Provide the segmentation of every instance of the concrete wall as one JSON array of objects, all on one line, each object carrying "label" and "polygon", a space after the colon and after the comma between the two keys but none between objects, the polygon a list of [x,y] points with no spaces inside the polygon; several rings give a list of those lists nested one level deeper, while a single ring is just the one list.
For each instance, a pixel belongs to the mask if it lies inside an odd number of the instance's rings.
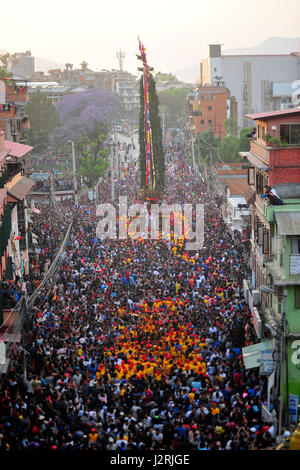
[{"label": "concrete wall", "polygon": [[300,57],[292,55],[259,55],[238,56],[222,56],[222,76],[225,82],[225,86],[229,88],[232,95],[237,99],[238,105],[238,121],[239,127],[243,127],[243,118],[244,114],[243,99],[243,62],[250,62],[251,66],[251,94],[252,100],[250,112],[261,112],[266,110],[262,108],[261,91],[261,84],[262,80],[279,81],[288,81],[292,82],[300,78]]}]

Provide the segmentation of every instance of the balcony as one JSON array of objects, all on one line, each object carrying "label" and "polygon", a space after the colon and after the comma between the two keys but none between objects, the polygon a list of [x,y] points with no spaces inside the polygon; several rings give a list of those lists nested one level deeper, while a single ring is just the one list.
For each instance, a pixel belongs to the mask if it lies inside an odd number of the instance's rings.
[{"label": "balcony", "polygon": [[0,105],[0,119],[12,119],[15,117],[15,113],[16,109],[14,105],[10,105],[8,106],[4,105]]},{"label": "balcony", "polygon": [[268,164],[269,164],[269,152],[272,147],[268,147],[261,141],[256,140],[254,139],[250,139],[250,152],[254,153],[257,156],[261,159]]},{"label": "balcony", "polygon": [[274,206],[270,205],[267,205],[265,202],[263,205],[263,214],[267,221],[273,223],[275,223],[275,217]]}]

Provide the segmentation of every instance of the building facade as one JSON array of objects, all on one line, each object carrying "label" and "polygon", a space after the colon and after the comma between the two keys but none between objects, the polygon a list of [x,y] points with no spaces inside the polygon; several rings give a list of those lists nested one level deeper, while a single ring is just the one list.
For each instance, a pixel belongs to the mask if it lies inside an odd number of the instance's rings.
[{"label": "building facade", "polygon": [[6,77],[8,78],[0,79],[0,128],[5,134],[5,139],[17,142],[25,142],[25,134],[29,128],[30,125],[26,110],[26,105],[28,104],[29,100],[27,81],[16,78]]},{"label": "building facade", "polygon": [[[297,82],[300,78],[300,52],[291,52],[291,54],[265,55],[222,55],[220,44],[210,44],[208,58],[203,59],[200,64],[200,73],[199,82],[200,86],[217,84],[226,86],[237,101],[238,110],[237,111],[239,128],[251,126],[251,121],[246,116],[246,114],[273,110],[278,109],[277,91],[282,92],[278,84],[282,82],[287,82],[291,86]],[[281,101],[287,101],[287,98],[292,99],[292,96],[287,97],[282,95]]]},{"label": "building facade", "polygon": [[[259,339],[274,339],[274,349],[272,353],[276,360],[274,366],[275,374],[275,387],[285,413],[285,420],[289,419],[287,411],[287,397],[294,394],[300,398],[300,228],[300,107],[287,110],[246,115],[247,118],[256,121],[256,137],[251,139],[250,152],[240,152],[241,157],[248,161],[248,182],[250,187],[244,196],[251,207],[251,279],[245,280],[246,289],[249,289],[254,314],[253,319],[259,326]],[[271,186],[272,196],[266,197],[266,190]]]},{"label": "building facade", "polygon": [[237,121],[237,104],[235,98],[231,96],[230,91],[226,88],[222,86],[199,86],[196,89],[194,94],[189,94],[187,98],[187,105],[186,110],[189,128],[193,128],[195,134],[206,131],[210,129],[219,140],[220,143],[227,134],[224,122],[227,119],[233,119]]},{"label": "building facade", "polygon": [[7,60],[7,71],[13,75],[16,75],[26,80],[34,79],[35,68],[34,63],[34,58],[29,50],[24,53],[17,53],[8,55]]}]

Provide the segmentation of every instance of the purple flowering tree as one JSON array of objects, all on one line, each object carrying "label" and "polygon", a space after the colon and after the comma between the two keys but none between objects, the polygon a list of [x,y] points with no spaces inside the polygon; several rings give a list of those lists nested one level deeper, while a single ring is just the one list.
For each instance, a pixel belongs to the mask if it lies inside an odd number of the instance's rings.
[{"label": "purple flowering tree", "polygon": [[97,182],[98,178],[104,174],[107,167],[107,152],[104,148],[104,141],[111,127],[112,120],[116,118],[119,111],[119,102],[117,97],[108,91],[100,89],[91,89],[84,92],[66,95],[58,104],[56,108],[60,118],[61,126],[56,128],[53,132],[50,140],[53,145],[65,145],[70,141],[74,142],[76,150],[76,156],[79,157],[80,165],[79,172],[88,186],[91,187]]}]

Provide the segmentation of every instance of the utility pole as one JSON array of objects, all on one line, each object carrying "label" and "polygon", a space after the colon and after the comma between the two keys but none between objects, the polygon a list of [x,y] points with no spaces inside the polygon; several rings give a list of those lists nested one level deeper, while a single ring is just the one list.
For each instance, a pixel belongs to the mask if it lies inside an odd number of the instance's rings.
[{"label": "utility pole", "polygon": [[287,289],[284,289],[283,310],[282,318],[283,326],[283,355],[285,363],[285,370],[286,392],[286,424],[288,431],[290,426],[289,407],[289,383],[288,362],[288,355],[287,334],[287,322],[286,315],[287,297],[288,293]]},{"label": "utility pole", "polygon": [[70,140],[69,141],[72,145],[72,151],[73,169],[73,180],[74,184],[75,200],[75,204],[78,209],[78,191],[77,187],[76,170],[76,166],[75,153],[74,142]]},{"label": "utility pole", "polygon": [[111,149],[110,156],[110,161],[111,179],[111,201],[114,202],[114,148],[114,144],[113,142],[110,146],[110,151]]},{"label": "utility pole", "polygon": [[119,156],[117,150],[117,136],[116,129],[116,125],[114,122],[114,150],[115,156],[116,174],[117,179],[119,176]]},{"label": "utility pole", "polygon": [[195,160],[194,145],[194,138],[193,131],[191,132],[192,140],[192,157],[193,165],[193,169],[195,169]]},{"label": "utility pole", "polygon": [[286,385],[285,383],[286,391],[286,417],[285,421],[288,429],[289,429],[289,385],[288,362],[288,352],[287,348],[286,327],[286,309],[287,295],[287,291],[285,288],[283,298],[283,302],[282,319],[280,335],[280,378],[279,391],[280,389],[279,397],[280,401],[279,422],[279,427],[278,434],[281,435],[283,416],[283,370],[283,362],[285,362],[285,377]]}]

